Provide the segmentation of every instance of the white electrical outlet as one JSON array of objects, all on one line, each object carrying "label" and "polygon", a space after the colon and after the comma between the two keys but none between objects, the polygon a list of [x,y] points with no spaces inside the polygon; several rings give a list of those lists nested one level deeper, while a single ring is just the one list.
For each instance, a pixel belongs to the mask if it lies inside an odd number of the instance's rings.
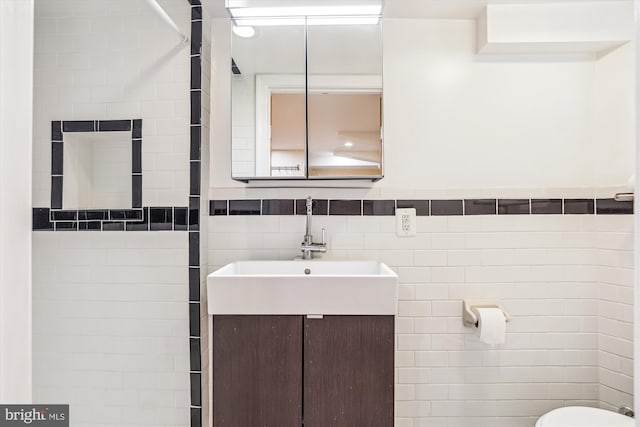
[{"label": "white electrical outlet", "polygon": [[404,237],[412,236],[416,236],[416,208],[397,208],[396,211],[396,222],[397,236]]}]

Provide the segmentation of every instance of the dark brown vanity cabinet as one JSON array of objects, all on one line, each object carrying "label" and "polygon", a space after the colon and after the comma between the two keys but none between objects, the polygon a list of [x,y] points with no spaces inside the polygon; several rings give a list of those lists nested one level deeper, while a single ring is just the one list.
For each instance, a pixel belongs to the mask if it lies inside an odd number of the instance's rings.
[{"label": "dark brown vanity cabinet", "polygon": [[394,316],[325,316],[319,319],[300,316],[284,316],[222,315],[213,317],[213,423],[214,427],[354,427],[393,427],[394,392]]}]

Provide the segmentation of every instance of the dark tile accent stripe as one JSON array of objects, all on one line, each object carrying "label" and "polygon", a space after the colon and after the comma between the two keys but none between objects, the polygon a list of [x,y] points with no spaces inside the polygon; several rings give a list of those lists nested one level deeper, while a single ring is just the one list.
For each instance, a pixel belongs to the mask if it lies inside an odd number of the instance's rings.
[{"label": "dark tile accent stripe", "polygon": [[188,226],[189,231],[199,231],[200,203],[200,196],[191,196],[189,199],[189,216],[188,220],[189,228]]},{"label": "dark tile accent stripe", "polygon": [[172,230],[173,226],[173,207],[149,207],[149,212],[150,230]]},{"label": "dark tile accent stripe", "polygon": [[531,199],[531,214],[563,214],[563,206],[562,199]]},{"label": "dark tile accent stripe", "polygon": [[61,176],[51,176],[51,209],[62,209],[62,199],[63,177]]},{"label": "dark tile accent stripe", "polygon": [[429,204],[430,204],[429,200],[396,200],[396,208],[412,208],[416,209],[416,216],[429,216]]},{"label": "dark tile accent stripe", "polygon": [[141,139],[142,137],[142,119],[134,119],[133,121],[132,136],[133,139]]},{"label": "dark tile accent stripe", "polygon": [[617,201],[611,198],[612,199],[596,199],[596,214],[603,214],[608,215],[633,214],[634,212],[634,208],[633,201]]},{"label": "dark tile accent stripe", "polygon": [[63,175],[63,161],[64,157],[63,148],[63,141],[52,141],[51,152],[51,175]]},{"label": "dark tile accent stripe", "polygon": [[229,200],[229,215],[261,215],[261,204],[260,200]]},{"label": "dark tile accent stripe", "polygon": [[262,215],[294,215],[294,200],[290,199],[266,199],[262,201]]},{"label": "dark tile accent stripe", "polygon": [[189,232],[189,267],[199,267],[200,261],[200,257],[199,232]]},{"label": "dark tile accent stripe", "polygon": [[[328,215],[328,206],[329,204],[327,199],[314,199],[312,202],[312,215]],[[295,199],[296,215],[306,215],[306,199]]]},{"label": "dark tile accent stripe", "polygon": [[[145,231],[168,230],[183,231],[187,230],[186,219],[187,207],[145,207],[139,210],[53,210],[37,207],[32,209],[33,231],[75,230],[130,231]],[[195,246],[198,252],[195,257],[199,257],[199,246]],[[200,268],[196,263],[195,267]],[[196,235],[199,233],[191,233]]]},{"label": "dark tile accent stripe", "polygon": [[201,176],[201,165],[200,161],[190,161],[190,196],[199,196],[201,190],[200,186],[201,186],[200,182]]},{"label": "dark tile accent stripe", "polygon": [[55,222],[55,230],[58,231],[77,231],[78,229],[78,222],[72,222],[58,221],[60,222]]},{"label": "dark tile accent stripe", "polygon": [[142,175],[133,174],[132,177],[132,208],[138,208],[142,207]]},{"label": "dark tile accent stripe", "polygon": [[191,26],[191,55],[198,55],[201,53],[202,35],[202,21],[192,21]]},{"label": "dark tile accent stripe", "polygon": [[188,225],[187,223],[188,219],[188,207],[174,207],[174,230],[178,231],[183,230],[188,230]]},{"label": "dark tile accent stripe", "polygon": [[109,210],[80,210],[76,213],[78,213],[78,220],[83,221],[98,221],[107,220],[109,217]]},{"label": "dark tile accent stripe", "polygon": [[145,206],[142,210],[142,221],[128,222],[125,223],[126,229],[128,231],[149,231],[149,208]]},{"label": "dark tile accent stripe", "polygon": [[201,126],[191,126],[190,135],[190,160],[192,161],[197,160],[201,160]]},{"label": "dark tile accent stripe", "polygon": [[102,229],[102,223],[99,221],[80,221],[78,224],[78,229],[82,231],[84,230],[101,231]]},{"label": "dark tile accent stripe", "polygon": [[193,6],[191,9],[191,19],[194,20],[202,20],[202,7],[200,6]]},{"label": "dark tile accent stripe", "polygon": [[131,120],[99,120],[98,123],[97,131],[101,132],[112,131],[131,131],[132,125]]},{"label": "dark tile accent stripe", "polygon": [[108,221],[102,223],[103,231],[124,231],[125,227],[125,223],[123,222],[118,222]]},{"label": "dark tile accent stripe", "polygon": [[200,267],[189,267],[189,302],[200,302]]},{"label": "dark tile accent stripe", "polygon": [[[189,209],[187,215],[189,233],[189,269],[190,353],[191,427],[201,427],[203,423],[201,406],[202,402],[200,339],[200,240],[199,227],[201,184],[201,117],[202,98],[201,94],[202,76],[201,58],[202,38],[202,10],[200,0],[188,0],[191,5],[191,40],[190,81],[190,121],[191,125],[190,136],[190,188]],[[242,214],[254,212],[260,213],[260,200],[253,202],[240,201],[232,206],[236,209],[232,214]],[[230,201],[228,212],[231,213],[232,205]],[[225,211],[227,202],[225,200]]]},{"label": "dark tile accent stripe", "polygon": [[329,215],[362,215],[362,200],[329,200]]},{"label": "dark tile accent stripe", "polygon": [[210,200],[209,207],[209,216],[226,216],[228,213],[227,200]]},{"label": "dark tile accent stripe", "polygon": [[201,112],[199,107],[201,106],[201,95],[200,90],[192,90],[191,93],[191,125],[201,125]]},{"label": "dark tile accent stripe", "polygon": [[51,126],[51,140],[54,141],[63,141],[62,132],[62,122],[60,121],[52,121]]},{"label": "dark tile accent stripe", "polygon": [[191,418],[190,427],[202,427],[202,409],[199,407],[191,407]]},{"label": "dark tile accent stripe", "polygon": [[62,132],[92,132],[96,131],[96,121],[62,121]]},{"label": "dark tile accent stripe", "polygon": [[387,216],[391,216],[395,215],[395,200],[362,200],[362,214],[369,216],[374,215]]},{"label": "dark tile accent stripe", "polygon": [[138,220],[138,221],[143,219],[143,211],[141,210],[117,209],[109,210],[109,219],[114,220]]},{"label": "dark tile accent stripe", "polygon": [[50,220],[50,210],[47,208],[33,208],[32,213],[32,226],[33,230],[53,230],[54,224]]},{"label": "dark tile accent stripe", "polygon": [[141,147],[142,141],[139,139],[132,139],[132,174],[142,174],[142,157],[141,153],[142,153]]},{"label": "dark tile accent stripe", "polygon": [[503,215],[520,215],[524,214],[526,215],[530,214],[530,203],[529,199],[498,199],[498,214]]},{"label": "dark tile accent stripe", "polygon": [[54,221],[74,221],[78,219],[78,212],[76,211],[69,211],[55,210],[51,212],[51,220]]},{"label": "dark tile accent stripe", "polygon": [[464,215],[496,215],[496,199],[464,199]]},{"label": "dark tile accent stripe", "polygon": [[194,406],[201,406],[201,374],[196,372],[191,372],[191,404]]},{"label": "dark tile accent stripe", "polygon": [[201,371],[201,342],[200,338],[190,338],[190,371]]},{"label": "dark tile accent stripe", "polygon": [[431,216],[452,216],[463,215],[463,200],[431,200]]},{"label": "dark tile accent stripe", "polygon": [[594,214],[594,199],[564,199],[564,214]]},{"label": "dark tile accent stripe", "polygon": [[189,304],[189,328],[191,337],[200,337],[200,303],[198,302],[195,303],[191,302]]},{"label": "dark tile accent stripe", "polygon": [[[320,199],[313,201],[313,215],[326,215],[328,205],[330,209],[329,215],[372,215],[376,216],[395,215],[394,203],[399,208],[415,208],[417,216],[426,216],[430,214],[435,216],[482,215],[496,215],[563,214],[563,204],[565,214],[594,214],[594,199],[475,199],[453,200],[386,200],[332,200]],[[242,215],[291,215],[290,203],[295,203],[295,215],[306,215],[306,199],[267,199],[255,200],[211,200],[209,206],[209,216]],[[633,202],[616,202],[612,199],[597,199],[599,206],[597,214],[633,214]]]}]

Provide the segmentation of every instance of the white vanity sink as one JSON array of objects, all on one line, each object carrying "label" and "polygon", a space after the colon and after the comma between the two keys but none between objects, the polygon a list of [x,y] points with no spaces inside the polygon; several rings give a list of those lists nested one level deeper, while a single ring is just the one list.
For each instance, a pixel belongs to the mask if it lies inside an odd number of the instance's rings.
[{"label": "white vanity sink", "polygon": [[208,275],[207,282],[208,312],[213,315],[226,314],[247,314],[336,315],[392,315],[396,314],[397,288],[397,274],[384,264],[376,261],[315,261],[293,260],[291,261],[241,261],[230,263]]}]

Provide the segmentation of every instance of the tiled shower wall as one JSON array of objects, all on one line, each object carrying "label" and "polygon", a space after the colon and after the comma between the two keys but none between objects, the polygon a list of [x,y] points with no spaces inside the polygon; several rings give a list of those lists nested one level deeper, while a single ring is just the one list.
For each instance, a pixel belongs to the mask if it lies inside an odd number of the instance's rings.
[{"label": "tiled shower wall", "polygon": [[[190,259],[191,248],[186,229],[198,224],[173,210],[173,218],[160,218],[155,228],[147,216],[134,230],[169,228],[165,231],[41,231],[33,232],[34,364],[34,401],[71,403],[72,425],[84,426],[129,425],[188,425],[195,409],[194,425],[200,425],[199,410],[200,391],[199,372],[189,375],[198,369],[188,338],[194,330],[189,317],[190,296],[188,265],[200,263]],[[190,44],[179,45],[180,39],[145,2],[125,0],[36,0],[33,207],[50,207],[51,191],[51,122],[58,120],[119,120],[142,119],[142,206],[188,208],[191,194],[199,196],[199,175],[192,181],[190,162],[195,159],[191,150]],[[192,6],[185,0],[163,0],[159,2],[186,35],[191,35]],[[197,324],[199,304],[195,301]],[[194,110],[200,116],[199,104]]]},{"label": "tiled shower wall", "polygon": [[[396,238],[394,216],[319,216],[313,218],[314,236],[324,227],[327,231],[328,253],[324,258],[381,260],[398,272],[400,282],[396,335],[396,427],[456,426],[532,427],[537,417],[552,408],[573,404],[617,406],[630,403],[630,329],[608,328],[609,318],[629,315],[605,313],[609,294],[628,302],[621,286],[603,293],[605,281],[628,285],[632,238],[632,215],[537,215],[423,216],[417,218],[417,236],[413,238]],[[298,255],[305,222],[304,215],[216,216],[209,218],[209,270],[232,261],[246,259],[290,259]],[[507,327],[506,345],[493,349],[479,343],[472,330],[463,327],[461,314],[463,298],[495,298],[502,301],[513,318]],[[616,265],[613,270],[599,265]]]}]

